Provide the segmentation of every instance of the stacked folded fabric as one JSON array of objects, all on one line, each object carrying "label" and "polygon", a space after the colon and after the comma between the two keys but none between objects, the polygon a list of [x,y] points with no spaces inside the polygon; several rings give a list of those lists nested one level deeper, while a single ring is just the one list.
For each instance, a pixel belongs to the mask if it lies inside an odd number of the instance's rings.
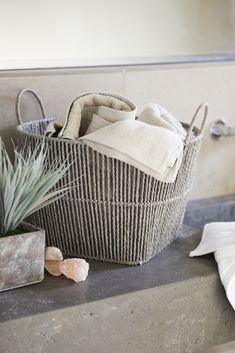
[{"label": "stacked folded fabric", "polygon": [[197,248],[190,253],[191,257],[206,255],[206,254],[213,253],[218,266],[219,275],[225,289],[227,297],[235,311],[235,222],[216,222],[214,223],[210,223],[205,225],[202,236],[201,240]]},{"label": "stacked folded fabric", "polygon": [[131,165],[161,181],[169,183],[174,182],[178,173],[183,157],[183,143],[186,136],[186,132],[179,121],[172,116],[167,110],[157,104],[149,104],[136,121],[136,113],[137,109],[134,103],[123,97],[118,95],[103,93],[89,93],[78,97],[72,103],[66,118],[59,119],[48,125],[46,135],[49,136],[67,139],[79,139],[95,150],[111,158],[115,158]]}]

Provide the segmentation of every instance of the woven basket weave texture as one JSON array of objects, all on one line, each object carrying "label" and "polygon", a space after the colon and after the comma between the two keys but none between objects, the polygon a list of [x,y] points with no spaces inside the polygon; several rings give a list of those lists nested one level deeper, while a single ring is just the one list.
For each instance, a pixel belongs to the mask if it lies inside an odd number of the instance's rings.
[{"label": "woven basket weave texture", "polygon": [[[56,139],[46,139],[46,145],[48,149],[48,166],[58,159],[62,163],[66,159],[73,162],[69,171],[58,185],[62,187],[75,180],[77,185],[71,188],[66,196],[32,215],[28,221],[46,230],[48,246],[56,246],[60,248],[64,255],[128,264],[140,264],[147,261],[174,240],[181,224],[189,193],[191,189],[193,176],[201,140],[200,135],[185,146],[182,164],[175,182],[169,184],[158,181],[135,168],[118,160],[109,158],[93,150],[80,142],[72,142]],[[48,121],[42,120],[21,125],[22,130],[18,130],[19,144],[34,147],[41,139]]]},{"label": "woven basket weave texture", "polygon": [[[183,160],[176,179],[174,183],[164,183],[121,161],[104,156],[79,141],[70,141],[49,137],[45,138],[45,144],[48,149],[48,167],[56,160],[62,163],[67,159],[72,165],[64,178],[56,186],[63,187],[73,182],[72,187],[65,196],[29,217],[28,221],[46,230],[47,246],[58,246],[65,256],[74,256],[103,261],[133,265],[141,264],[146,262],[163,249],[175,239],[181,226],[188,197],[192,187],[192,182],[202,137],[202,133],[207,114],[207,105],[201,105],[197,110],[190,125],[184,124],[188,134],[184,148]],[[17,115],[21,124],[17,128],[18,145],[35,147],[39,143],[41,143],[47,126],[53,119],[44,119],[23,123],[20,114]],[[193,126],[199,110],[204,107],[205,113],[201,129]],[[19,96],[26,91],[33,93],[40,102],[39,97],[31,90],[24,89]],[[17,110],[19,107],[19,100],[17,100]]]}]

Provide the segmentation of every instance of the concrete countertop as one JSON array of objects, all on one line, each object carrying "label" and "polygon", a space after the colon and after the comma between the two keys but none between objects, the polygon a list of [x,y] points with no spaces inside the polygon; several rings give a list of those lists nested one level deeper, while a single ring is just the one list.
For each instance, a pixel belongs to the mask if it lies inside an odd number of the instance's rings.
[{"label": "concrete countertop", "polygon": [[218,277],[216,264],[212,255],[196,258],[189,258],[188,253],[196,247],[200,239],[202,226],[208,221],[235,220],[235,196],[207,200],[193,201],[188,206],[182,231],[177,240],[146,264],[134,267],[96,262],[90,263],[90,272],[86,281],[76,284],[64,277],[54,277],[46,274],[44,281],[39,284],[0,293],[0,353],[28,353],[55,352],[59,348],[61,352],[102,353],[144,352],[175,353],[192,352],[235,339],[235,315],[225,296],[223,288]]},{"label": "concrete countertop", "polygon": [[211,255],[203,257],[201,260],[189,258],[188,253],[198,244],[201,233],[190,227],[184,226],[181,236],[170,246],[169,246],[147,263],[141,266],[128,266],[115,264],[96,262],[90,262],[90,271],[86,281],[77,284],[63,276],[58,277],[54,277],[46,273],[44,281],[39,284],[4,292],[0,294],[0,321],[16,319],[24,316],[33,315],[47,311],[58,309],[63,309],[69,306],[74,306],[102,299],[145,289],[152,288],[200,277],[205,277],[211,275],[216,275],[216,265]]}]

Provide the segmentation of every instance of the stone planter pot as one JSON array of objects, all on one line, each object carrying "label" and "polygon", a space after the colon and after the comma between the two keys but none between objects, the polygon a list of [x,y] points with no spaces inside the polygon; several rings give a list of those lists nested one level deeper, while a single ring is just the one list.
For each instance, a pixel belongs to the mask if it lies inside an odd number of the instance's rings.
[{"label": "stone planter pot", "polygon": [[20,225],[24,232],[25,233],[3,237],[0,237],[0,292],[6,290],[41,282],[44,277],[44,263],[45,241],[45,231],[43,230],[24,222]]}]

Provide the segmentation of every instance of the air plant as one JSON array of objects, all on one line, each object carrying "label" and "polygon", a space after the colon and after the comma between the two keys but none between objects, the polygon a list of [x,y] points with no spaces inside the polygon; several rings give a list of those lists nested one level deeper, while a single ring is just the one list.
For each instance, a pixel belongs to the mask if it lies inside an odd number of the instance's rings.
[{"label": "air plant", "polygon": [[61,197],[69,187],[59,188],[53,188],[64,175],[70,166],[66,163],[60,165],[56,162],[48,168],[46,164],[47,151],[43,144],[38,145],[33,151],[31,147],[24,148],[19,151],[14,147],[14,161],[12,164],[1,137],[0,140],[0,237],[15,233],[23,220],[36,211],[48,205]]}]

